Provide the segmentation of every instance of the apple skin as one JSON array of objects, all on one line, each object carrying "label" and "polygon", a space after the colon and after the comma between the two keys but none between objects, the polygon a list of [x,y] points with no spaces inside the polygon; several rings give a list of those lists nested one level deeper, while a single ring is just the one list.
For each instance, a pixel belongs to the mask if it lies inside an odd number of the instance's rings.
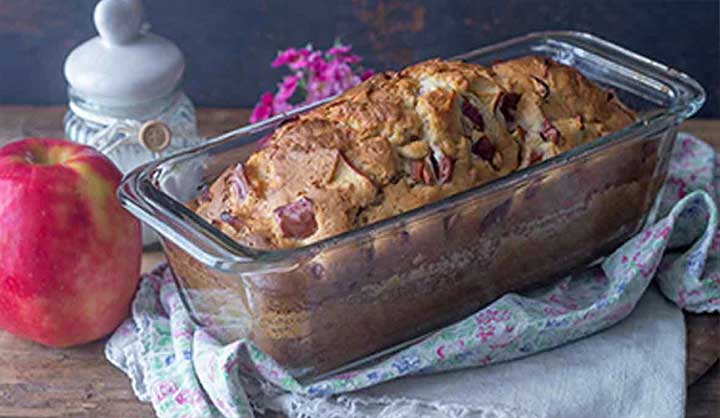
[{"label": "apple skin", "polygon": [[0,150],[0,327],[17,336],[55,347],[67,347],[96,340],[112,332],[128,314],[133,295],[136,290],[140,271],[142,248],[140,223],[120,206],[115,193],[122,176],[110,160],[92,148],[59,139],[29,138],[5,145]]}]

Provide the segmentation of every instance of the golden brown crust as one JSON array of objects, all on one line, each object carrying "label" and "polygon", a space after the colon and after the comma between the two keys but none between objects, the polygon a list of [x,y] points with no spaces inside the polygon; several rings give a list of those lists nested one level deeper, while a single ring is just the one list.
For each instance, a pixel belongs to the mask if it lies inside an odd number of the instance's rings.
[{"label": "golden brown crust", "polygon": [[405,212],[500,177],[626,126],[634,121],[635,115],[621,104],[613,94],[593,84],[574,69],[545,58],[530,56],[493,65],[491,69],[461,62],[433,60],[417,64],[398,72],[381,73],[348,91],[335,100],[283,125],[274,132],[266,147],[250,157],[247,162],[227,169],[198,203],[197,213],[245,245],[269,248],[288,248],[300,246]]}]

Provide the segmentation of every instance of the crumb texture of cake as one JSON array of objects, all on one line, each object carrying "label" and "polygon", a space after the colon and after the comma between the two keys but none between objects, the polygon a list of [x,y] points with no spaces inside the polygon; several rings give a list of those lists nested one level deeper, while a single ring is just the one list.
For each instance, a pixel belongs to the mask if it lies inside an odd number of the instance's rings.
[{"label": "crumb texture of cake", "polygon": [[195,203],[195,212],[243,245],[267,249],[299,247],[406,212],[495,179],[549,158],[633,123],[637,118],[613,93],[593,83],[573,68],[543,57],[527,56],[486,67],[457,61],[430,60],[399,71],[379,73],[330,102],[281,125],[272,135],[266,146],[244,162],[228,168]]}]

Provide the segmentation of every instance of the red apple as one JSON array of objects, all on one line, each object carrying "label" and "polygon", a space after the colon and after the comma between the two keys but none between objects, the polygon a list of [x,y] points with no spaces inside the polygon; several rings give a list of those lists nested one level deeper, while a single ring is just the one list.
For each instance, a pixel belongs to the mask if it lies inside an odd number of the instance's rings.
[{"label": "red apple", "polygon": [[130,303],[138,283],[142,248],[140,223],[120,206],[114,194],[122,176],[112,162],[94,149],[64,140],[31,138],[8,144],[0,149],[0,326],[11,333],[49,346],[64,347],[85,343],[102,337],[113,331],[128,314]]}]

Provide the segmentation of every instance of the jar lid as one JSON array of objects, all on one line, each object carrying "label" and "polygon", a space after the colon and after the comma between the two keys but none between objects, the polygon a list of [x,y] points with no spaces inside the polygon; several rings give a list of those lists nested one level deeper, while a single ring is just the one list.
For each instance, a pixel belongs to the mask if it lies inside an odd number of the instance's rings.
[{"label": "jar lid", "polygon": [[144,12],[141,0],[102,0],[96,6],[94,13],[94,22],[99,35],[85,42],[72,51],[66,59],[64,70],[66,78],[72,89],[85,98],[106,105],[126,105],[147,101],[165,96],[174,91],[181,79],[185,66],[183,55],[177,46],[165,38],[149,33],[144,26]]}]

